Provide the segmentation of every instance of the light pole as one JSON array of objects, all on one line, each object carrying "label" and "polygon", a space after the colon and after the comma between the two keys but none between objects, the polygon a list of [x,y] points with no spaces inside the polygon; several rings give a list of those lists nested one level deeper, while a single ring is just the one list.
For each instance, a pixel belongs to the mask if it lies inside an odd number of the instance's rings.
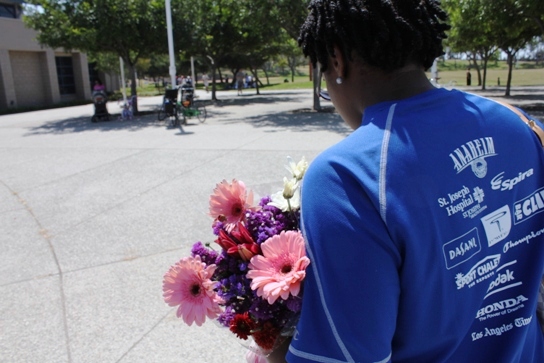
[{"label": "light pole", "polygon": [[126,91],[125,86],[126,86],[125,81],[124,66],[124,62],[122,57],[119,57],[120,64],[121,80],[122,84],[121,86],[123,97],[123,105],[126,105],[127,103]]},{"label": "light pole", "polygon": [[170,63],[169,72],[171,79],[171,86],[173,90],[176,85],[176,73],[175,60],[173,40],[172,24],[171,13],[171,7],[170,0],[165,0],[167,27],[168,42],[169,54]]}]

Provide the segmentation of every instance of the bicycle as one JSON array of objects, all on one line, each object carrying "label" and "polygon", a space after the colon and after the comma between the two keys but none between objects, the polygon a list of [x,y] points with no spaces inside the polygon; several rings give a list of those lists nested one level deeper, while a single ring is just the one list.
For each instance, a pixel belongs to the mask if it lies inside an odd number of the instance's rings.
[{"label": "bicycle", "polygon": [[201,101],[187,100],[183,100],[178,106],[183,117],[183,124],[187,125],[187,118],[196,116],[200,123],[204,123],[207,117],[207,113],[205,105]]},{"label": "bicycle", "polygon": [[169,89],[165,90],[165,94],[160,108],[157,117],[159,121],[163,121],[168,117],[167,126],[171,127],[175,127],[180,125],[179,120],[179,108],[177,100],[178,96],[178,89]]},{"label": "bicycle", "polygon": [[185,84],[180,87],[181,93],[181,101],[178,105],[180,112],[183,117],[183,124],[186,125],[187,123],[187,118],[196,116],[201,124],[206,121],[207,113],[205,106],[202,102],[194,101],[199,96],[195,96],[194,87],[190,84]]}]

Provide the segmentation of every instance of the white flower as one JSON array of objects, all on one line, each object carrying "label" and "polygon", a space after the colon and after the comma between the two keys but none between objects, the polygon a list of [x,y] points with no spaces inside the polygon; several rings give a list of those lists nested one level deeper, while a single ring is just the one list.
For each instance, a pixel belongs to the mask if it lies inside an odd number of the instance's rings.
[{"label": "white flower", "polygon": [[271,200],[268,204],[280,209],[285,212],[293,210],[300,208],[300,188],[297,182],[293,192],[292,197],[287,200],[284,196],[284,190],[278,192],[271,195]]},{"label": "white flower", "polygon": [[298,187],[297,179],[290,179],[290,180],[285,177],[284,178],[284,184],[283,197],[286,199],[290,199],[294,196],[295,191]]},{"label": "white flower", "polygon": [[297,163],[295,163],[290,156],[287,157],[288,161],[288,165],[286,165],[287,170],[288,170],[297,181],[300,181],[303,177],[308,167],[308,163],[303,155],[302,159]]}]

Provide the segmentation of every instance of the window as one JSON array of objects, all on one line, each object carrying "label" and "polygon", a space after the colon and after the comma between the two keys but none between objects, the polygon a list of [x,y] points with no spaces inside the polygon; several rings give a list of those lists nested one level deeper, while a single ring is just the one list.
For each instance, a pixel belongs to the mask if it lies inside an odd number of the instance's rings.
[{"label": "window", "polygon": [[68,56],[58,56],[55,58],[56,62],[57,73],[58,77],[59,89],[61,95],[74,94],[76,93],[75,81],[74,76],[73,68],[72,57]]},{"label": "window", "polygon": [[20,13],[20,9],[17,4],[16,6],[15,4],[10,4],[0,3],[0,17],[11,18],[19,18],[21,11]]}]

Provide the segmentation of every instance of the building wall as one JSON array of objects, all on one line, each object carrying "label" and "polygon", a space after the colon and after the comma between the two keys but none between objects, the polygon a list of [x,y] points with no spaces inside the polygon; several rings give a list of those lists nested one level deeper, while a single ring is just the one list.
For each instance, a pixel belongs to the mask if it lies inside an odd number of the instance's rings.
[{"label": "building wall", "polygon": [[36,40],[37,32],[31,29],[26,27],[21,19],[0,18],[0,35],[0,49],[4,49],[24,51],[43,51],[44,49]]},{"label": "building wall", "polygon": [[42,68],[42,52],[9,51],[10,55],[12,73],[17,76],[14,80],[15,93],[18,107],[31,106],[41,106],[47,104],[47,100],[45,84]]},{"label": "building wall", "polygon": [[[37,32],[26,27],[21,19],[13,19],[0,17],[0,67],[0,110],[12,107],[39,106],[53,104],[68,100],[91,100],[91,87],[89,79],[88,62],[85,54],[78,51],[67,53],[59,49],[54,50],[40,45],[37,41]],[[55,58],[57,55],[72,56],[76,90],[74,94],[60,96]]]}]

